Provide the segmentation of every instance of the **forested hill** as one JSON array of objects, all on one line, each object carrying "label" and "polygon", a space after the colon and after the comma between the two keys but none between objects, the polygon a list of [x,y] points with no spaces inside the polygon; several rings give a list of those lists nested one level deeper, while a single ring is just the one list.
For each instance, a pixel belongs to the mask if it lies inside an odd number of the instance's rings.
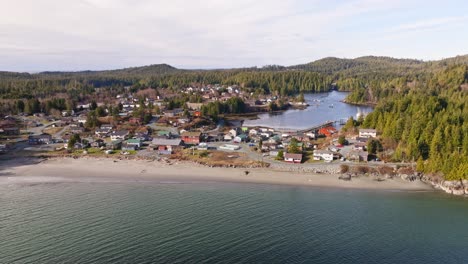
[{"label": "forested hill", "polygon": [[409,71],[412,71],[421,69],[426,65],[423,61],[407,59],[396,59],[388,57],[380,57],[368,56],[366,57],[361,57],[354,59],[343,59],[332,57],[322,59],[306,64],[288,67],[292,69],[298,69],[308,71],[312,71],[321,73],[334,75],[336,74],[344,76],[359,75],[371,73],[373,72],[397,74],[398,75],[405,74]]},{"label": "forested hill", "polygon": [[408,59],[398,59],[389,57],[373,56],[360,57],[353,59],[330,57],[317,60],[309,63],[289,66],[273,65],[267,65],[260,68],[254,67],[244,68],[202,70],[191,70],[179,69],[167,64],[156,64],[145,66],[111,70],[91,71],[78,71],[74,72],[66,71],[49,71],[32,74],[28,73],[23,73],[0,71],[0,81],[7,79],[45,79],[50,78],[54,79],[67,78],[83,78],[92,76],[97,77],[132,77],[143,78],[158,75],[179,74],[183,73],[200,74],[227,73],[233,74],[241,72],[269,72],[300,71],[313,72],[332,76],[336,79],[341,78],[365,76],[369,75],[398,76],[409,76],[424,73],[437,71],[451,65],[462,64],[468,64],[468,55],[464,55],[435,61],[427,61]]}]

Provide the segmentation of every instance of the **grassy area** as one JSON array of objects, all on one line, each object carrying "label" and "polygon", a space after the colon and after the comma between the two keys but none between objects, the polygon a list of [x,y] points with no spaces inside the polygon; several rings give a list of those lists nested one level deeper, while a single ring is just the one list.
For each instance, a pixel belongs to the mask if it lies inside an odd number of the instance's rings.
[{"label": "grassy area", "polygon": [[186,149],[172,156],[175,158],[185,160],[190,160],[202,164],[210,166],[223,167],[228,167],[232,166],[239,167],[260,167],[264,167],[268,166],[267,163],[263,163],[258,161],[251,161],[245,153],[237,152],[210,151],[202,150],[198,150]]},{"label": "grassy area", "polygon": [[64,129],[63,127],[50,127],[46,128],[42,131],[45,133],[52,135],[58,133]]}]

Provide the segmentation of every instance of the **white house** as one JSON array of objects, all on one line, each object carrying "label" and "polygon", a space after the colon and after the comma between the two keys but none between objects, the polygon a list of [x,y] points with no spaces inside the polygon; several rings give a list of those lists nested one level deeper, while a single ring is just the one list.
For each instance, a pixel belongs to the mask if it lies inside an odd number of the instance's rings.
[{"label": "white house", "polygon": [[314,150],[313,153],[313,158],[314,160],[318,160],[333,161],[333,156],[334,156],[332,151],[326,150]]},{"label": "white house", "polygon": [[359,137],[367,137],[365,138],[373,137],[377,137],[377,131],[374,129],[359,129]]},{"label": "white house", "polygon": [[229,133],[234,137],[238,136],[237,135],[237,130],[236,129],[233,129],[229,130]]},{"label": "white house", "polygon": [[258,133],[259,132],[255,129],[250,129],[249,131],[249,135],[257,135]]},{"label": "white house", "polygon": [[284,153],[284,161],[286,162],[297,163],[301,163],[302,161],[302,154],[286,153]]},{"label": "white house", "polygon": [[130,131],[125,130],[122,130],[118,131],[113,131],[110,136],[112,141],[119,140],[124,140],[128,138],[129,132]]}]

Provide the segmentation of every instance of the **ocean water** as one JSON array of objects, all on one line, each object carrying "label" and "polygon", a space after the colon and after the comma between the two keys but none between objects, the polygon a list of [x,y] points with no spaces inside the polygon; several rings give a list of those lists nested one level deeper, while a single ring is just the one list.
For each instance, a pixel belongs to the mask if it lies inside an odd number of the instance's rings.
[{"label": "ocean water", "polygon": [[212,183],[208,182],[181,183],[131,182],[113,183],[20,183],[0,185],[0,263],[414,263],[468,263],[468,199],[451,196],[436,192],[417,193],[331,189],[253,184]]},{"label": "ocean water", "polygon": [[373,109],[372,107],[351,105],[341,102],[349,94],[345,92],[332,91],[325,93],[305,94],[305,99],[310,106],[303,110],[288,110],[284,112],[259,114],[258,119],[252,120],[245,120],[243,125],[250,126],[265,126],[275,128],[305,129],[329,121],[339,121],[342,119],[346,121],[351,116],[357,119],[357,114],[360,113],[365,114],[370,113]]}]

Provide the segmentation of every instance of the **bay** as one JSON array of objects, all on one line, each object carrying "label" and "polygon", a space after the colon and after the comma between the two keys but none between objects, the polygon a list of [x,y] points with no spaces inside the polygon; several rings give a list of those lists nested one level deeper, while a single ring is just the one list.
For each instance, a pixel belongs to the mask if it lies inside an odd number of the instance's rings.
[{"label": "bay", "polygon": [[259,114],[258,119],[252,120],[244,120],[244,126],[262,126],[280,129],[305,129],[330,121],[340,121],[341,119],[346,120],[350,117],[354,117],[356,120],[358,114],[366,114],[371,112],[373,108],[369,106],[360,106],[348,104],[342,102],[346,97],[348,93],[346,92],[333,91],[324,93],[305,94],[304,97],[309,106],[303,110],[288,110],[284,112]]},{"label": "bay", "polygon": [[53,183],[0,185],[0,263],[467,263],[468,229],[465,224],[468,217],[468,201],[464,198],[451,196],[436,192],[413,193],[384,191],[368,191],[251,184],[240,184],[201,182],[164,184],[155,182],[91,183]]}]

